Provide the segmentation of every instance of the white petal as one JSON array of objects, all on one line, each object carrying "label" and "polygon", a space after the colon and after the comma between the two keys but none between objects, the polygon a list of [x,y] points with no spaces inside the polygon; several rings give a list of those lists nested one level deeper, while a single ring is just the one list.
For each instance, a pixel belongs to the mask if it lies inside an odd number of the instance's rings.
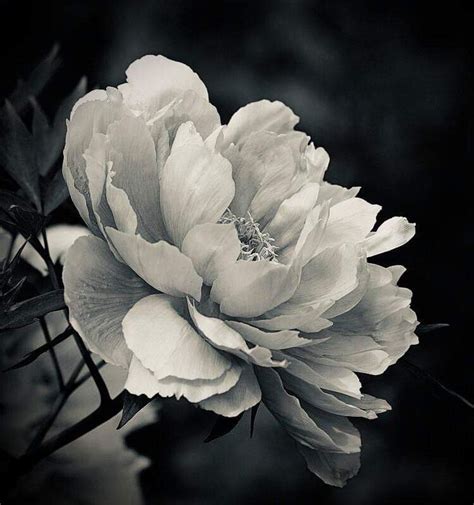
[{"label": "white petal", "polygon": [[174,244],[181,246],[182,242],[188,231],[198,224],[217,222],[229,205],[234,195],[235,187],[232,178],[232,168],[229,162],[219,154],[213,152],[204,146],[200,146],[190,143],[175,150],[168,159],[163,170],[161,182],[161,207],[166,228]]},{"label": "white petal", "polygon": [[218,349],[235,355],[249,363],[265,367],[280,367],[288,365],[285,361],[274,361],[270,350],[263,347],[257,346],[250,349],[242,336],[223,321],[219,319],[205,316],[199,312],[193,304],[188,299],[188,306],[191,317],[196,327],[205,339],[214,347]]},{"label": "white petal", "polygon": [[212,411],[222,416],[229,417],[235,417],[259,403],[261,399],[261,391],[252,366],[247,365],[243,367],[241,376],[237,384],[225,393],[213,396],[199,403],[200,408]]},{"label": "white petal", "polygon": [[196,272],[190,259],[179,251],[179,249],[164,241],[151,244],[138,235],[127,234],[111,228],[107,228],[106,232],[124,262],[149,284],[158,290],[173,296],[181,297],[189,295],[199,300],[201,295],[202,280]]},{"label": "white petal", "polygon": [[139,300],[151,293],[152,289],[138,277],[126,266],[116,261],[105,242],[99,238],[89,236],[79,238],[69,250],[66,259],[63,275],[66,302],[69,308],[71,322],[90,348],[109,363],[127,367],[130,359],[130,353],[125,344],[122,328],[122,320],[130,308]]},{"label": "white petal", "polygon": [[211,285],[217,277],[219,273],[235,263],[240,254],[241,248],[236,229],[234,224],[212,224],[208,223],[194,226],[185,236],[181,249],[183,253],[191,259],[197,272],[203,279],[205,284]]},{"label": "white petal", "polygon": [[287,330],[272,332],[264,331],[248,324],[236,321],[226,321],[226,324],[241,334],[247,341],[259,346],[274,350],[278,350],[296,347],[304,346],[312,343],[312,340],[300,337],[298,331]]},{"label": "white petal", "polygon": [[279,101],[271,102],[267,100],[260,101],[251,103],[239,109],[231,118],[228,125],[224,131],[225,141],[228,146],[231,143],[237,144],[241,142],[253,132],[264,131],[268,131],[276,133],[285,133],[291,131],[300,119],[289,108]]},{"label": "white petal", "polygon": [[132,356],[132,358],[126,383],[124,387],[131,393],[137,395],[143,394],[152,399],[156,394],[165,397],[169,397],[174,396],[178,399],[182,397],[193,403],[197,403],[215,395],[220,395],[235,386],[241,375],[242,369],[237,363],[233,363],[230,369],[225,372],[222,376],[211,380],[186,380],[173,377],[167,377],[163,379],[157,379],[152,372],[143,366],[136,356]]},{"label": "white petal", "polygon": [[221,376],[232,367],[232,362],[206,342],[193,328],[183,316],[185,307],[179,299],[164,295],[151,295],[141,300],[128,312],[123,321],[123,331],[127,345],[143,364],[147,368],[153,372],[156,378],[161,379],[169,376],[189,380],[203,379],[208,380],[215,379]]},{"label": "white petal", "polygon": [[409,223],[406,218],[398,217],[394,217],[382,223],[376,231],[363,241],[362,245],[366,248],[368,257],[374,256],[392,250],[401,246],[408,242],[415,234],[415,224]]},{"label": "white petal", "polygon": [[312,142],[307,146],[304,155],[306,162],[307,169],[310,174],[310,180],[318,183],[322,182],[325,173],[328,167],[330,161],[329,156],[326,150],[321,147],[316,148]]}]

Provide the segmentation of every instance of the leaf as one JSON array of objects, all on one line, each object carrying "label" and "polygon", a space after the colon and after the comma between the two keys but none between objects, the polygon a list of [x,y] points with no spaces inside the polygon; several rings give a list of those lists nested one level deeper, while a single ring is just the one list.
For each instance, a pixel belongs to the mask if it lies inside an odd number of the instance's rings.
[{"label": "leaf", "polygon": [[61,170],[58,171],[48,185],[44,199],[44,214],[48,215],[56,209],[60,205],[69,197],[68,189],[63,176]]},{"label": "leaf", "polygon": [[31,96],[35,97],[43,90],[45,86],[52,77],[59,66],[60,61],[58,57],[59,47],[56,43],[47,55],[33,70],[26,81],[20,80],[17,85],[17,86],[9,98],[10,102],[14,105],[17,110],[21,112],[28,103],[29,99]]},{"label": "leaf", "polygon": [[47,117],[35,98],[31,97],[30,101],[33,110],[32,129],[32,133],[34,142],[36,159],[39,172],[42,176],[46,174],[49,168],[49,160],[51,156],[51,152],[49,139],[51,135],[51,129]]},{"label": "leaf", "polygon": [[213,427],[204,442],[208,443],[227,434],[234,429],[242,418],[243,413],[242,413],[235,417],[228,417],[218,416]]},{"label": "leaf", "polygon": [[15,226],[25,237],[28,236],[36,237],[42,229],[45,224],[45,217],[34,210],[32,210],[16,205],[12,205],[8,211],[8,215]]},{"label": "leaf", "polygon": [[421,334],[425,334],[429,333],[438,329],[449,327],[450,325],[446,323],[436,323],[434,324],[421,324],[417,327],[416,332],[417,333],[421,335]]},{"label": "leaf", "polygon": [[15,369],[21,368],[35,361],[38,357],[47,352],[52,348],[65,340],[73,334],[73,329],[69,326],[65,331],[60,334],[53,339],[52,339],[50,343],[46,343],[26,355],[23,359],[12,366],[2,371],[5,372]]},{"label": "leaf", "polygon": [[32,136],[10,102],[6,101],[4,106],[0,112],[0,164],[17,184],[24,190],[31,202],[35,205],[38,210],[41,208],[40,201],[39,178],[34,141]]},{"label": "leaf", "polygon": [[253,406],[251,410],[250,429],[250,438],[254,437],[253,436],[255,424],[256,417],[260,404],[260,402]]},{"label": "leaf", "polygon": [[120,429],[126,424],[140,411],[153,400],[144,395],[140,395],[138,396],[130,393],[126,390],[124,390],[123,401],[123,409],[122,416],[117,429]]},{"label": "leaf", "polygon": [[13,329],[22,327],[32,323],[38,318],[52,312],[60,310],[65,308],[64,295],[64,289],[49,292],[29,299],[21,302],[13,306],[7,311],[0,314],[0,330],[9,329]]}]

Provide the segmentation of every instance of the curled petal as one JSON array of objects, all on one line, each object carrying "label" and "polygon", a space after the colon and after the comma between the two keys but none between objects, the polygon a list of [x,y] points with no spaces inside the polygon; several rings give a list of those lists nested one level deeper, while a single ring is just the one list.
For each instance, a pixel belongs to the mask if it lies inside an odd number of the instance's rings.
[{"label": "curled petal", "polygon": [[235,417],[259,403],[261,399],[261,391],[257,380],[251,365],[244,365],[242,371],[242,373],[239,380],[235,386],[225,393],[215,395],[199,403],[200,408],[212,411],[219,415],[227,417]]},{"label": "curled petal", "polygon": [[174,377],[168,377],[161,379],[157,379],[153,373],[149,369],[145,368],[136,356],[132,356],[127,379],[124,388],[132,394],[139,395],[143,394],[152,399],[156,395],[167,397],[175,396],[178,400],[182,397],[193,403],[197,403],[215,395],[219,395],[224,393],[235,386],[241,375],[242,369],[239,364],[233,363],[231,367],[218,378],[209,380],[200,379],[196,380],[187,380]]},{"label": "curled petal", "polygon": [[400,217],[394,217],[382,223],[376,231],[366,239],[364,241],[362,245],[366,248],[368,257],[374,256],[392,250],[401,246],[408,242],[415,234],[415,224],[408,222],[406,218]]},{"label": "curled petal", "polygon": [[180,300],[163,294],[149,296],[139,301],[127,314],[122,323],[125,340],[128,346],[146,368],[152,371],[157,379],[163,379],[169,376],[187,380],[210,380],[219,378],[232,367],[232,361],[206,342],[193,328],[184,317],[185,306]]},{"label": "curled petal", "polygon": [[190,259],[179,251],[176,247],[164,241],[151,244],[138,235],[132,235],[107,227],[106,232],[122,260],[149,284],[158,290],[173,296],[181,297],[189,295],[199,300],[201,295],[202,280],[196,272]]},{"label": "curled petal", "polygon": [[186,235],[181,248],[182,252],[192,260],[194,267],[199,275],[203,278],[205,284],[211,285],[217,277],[219,273],[235,263],[240,254],[241,247],[234,224],[214,224],[208,223],[194,226]]},{"label": "curled petal", "polygon": [[129,309],[139,300],[151,293],[152,289],[126,266],[116,261],[105,242],[99,238],[88,236],[78,239],[69,250],[63,273],[65,292],[65,299],[69,309],[71,323],[92,350],[100,355],[105,361],[120,366],[127,367],[130,360],[130,352],[125,344],[122,328],[122,321]]},{"label": "curled petal", "polygon": [[264,367],[280,367],[288,365],[285,361],[274,361],[270,350],[260,346],[256,346],[250,349],[242,336],[223,321],[219,319],[205,316],[199,312],[188,299],[188,306],[191,317],[196,327],[207,341],[214,347],[218,349],[235,355],[247,362]]},{"label": "curled petal", "polygon": [[178,148],[172,152],[164,167],[161,182],[161,207],[166,228],[174,244],[180,247],[188,231],[198,224],[209,223],[216,223],[229,205],[234,195],[235,188],[232,178],[232,169],[230,163],[219,154],[213,152],[206,147],[189,143]]}]

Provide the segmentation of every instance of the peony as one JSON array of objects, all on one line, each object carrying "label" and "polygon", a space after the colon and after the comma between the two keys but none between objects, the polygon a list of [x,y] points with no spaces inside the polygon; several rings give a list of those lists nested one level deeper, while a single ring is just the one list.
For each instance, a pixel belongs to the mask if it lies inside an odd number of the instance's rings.
[{"label": "peony", "polygon": [[397,286],[404,269],[400,266],[385,268],[370,262],[371,257],[405,244],[416,230],[405,218],[392,217],[373,230],[380,207],[357,197],[359,188],[348,189],[323,181],[330,160],[324,148],[316,148],[305,133],[293,130],[299,119],[285,104],[263,100],[238,109],[227,125],[222,125],[216,108],[209,103],[206,86],[189,67],[161,56],[146,56],[130,64],[126,84],[90,92],[74,106],[68,125],[63,170],[73,202],[93,235],[79,238],[69,251],[64,270],[65,296],[72,324],[92,350],[108,362],[128,369],[125,387],[131,394],[183,398],[202,408],[227,417],[237,416],[262,401],[295,441],[310,470],[327,483],[340,487],[359,470],[360,436],[347,417],[373,418],[390,408],[386,401],[362,394],[357,372],[379,375],[416,343],[416,314],[410,309],[411,291]]}]

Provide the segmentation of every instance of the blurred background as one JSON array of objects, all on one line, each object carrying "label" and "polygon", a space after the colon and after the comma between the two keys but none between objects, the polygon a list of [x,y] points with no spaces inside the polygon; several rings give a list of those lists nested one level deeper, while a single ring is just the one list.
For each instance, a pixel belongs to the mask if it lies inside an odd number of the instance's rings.
[{"label": "blurred background", "polygon": [[[381,219],[400,214],[417,223],[417,236],[407,246],[382,256],[379,261],[386,266],[401,263],[409,269],[401,283],[414,291],[414,308],[423,323],[448,322],[451,327],[420,336],[420,344],[407,353],[408,360],[452,389],[473,401],[472,286],[472,184],[467,183],[472,164],[472,61],[469,53],[472,12],[471,4],[453,1],[446,4],[416,0],[391,2],[294,0],[197,2],[180,0],[110,1],[97,0],[32,2],[0,1],[2,16],[2,74],[0,96],[7,96],[15,86],[17,76],[27,76],[36,62],[46,54],[54,43],[59,43],[62,63],[52,84],[39,97],[47,110],[55,110],[58,96],[63,96],[86,74],[90,88],[121,84],[128,64],[145,53],[162,54],[190,65],[203,79],[224,123],[240,105],[263,98],[284,100],[302,119],[298,127],[327,149],[332,158],[327,180],[347,186],[362,186],[361,197],[383,205]],[[145,504],[297,504],[315,503],[352,505],[473,503],[473,410],[401,362],[379,377],[363,377],[367,393],[387,399],[394,409],[374,422],[356,422],[363,435],[362,470],[343,490],[326,487],[307,471],[292,443],[263,409],[258,413],[254,437],[250,439],[247,418],[228,436],[204,445],[214,418],[181,402],[166,402],[156,423],[132,432],[127,438],[127,445],[152,462],[139,476]],[[57,222],[79,223],[75,209],[66,205],[54,216]]]}]

